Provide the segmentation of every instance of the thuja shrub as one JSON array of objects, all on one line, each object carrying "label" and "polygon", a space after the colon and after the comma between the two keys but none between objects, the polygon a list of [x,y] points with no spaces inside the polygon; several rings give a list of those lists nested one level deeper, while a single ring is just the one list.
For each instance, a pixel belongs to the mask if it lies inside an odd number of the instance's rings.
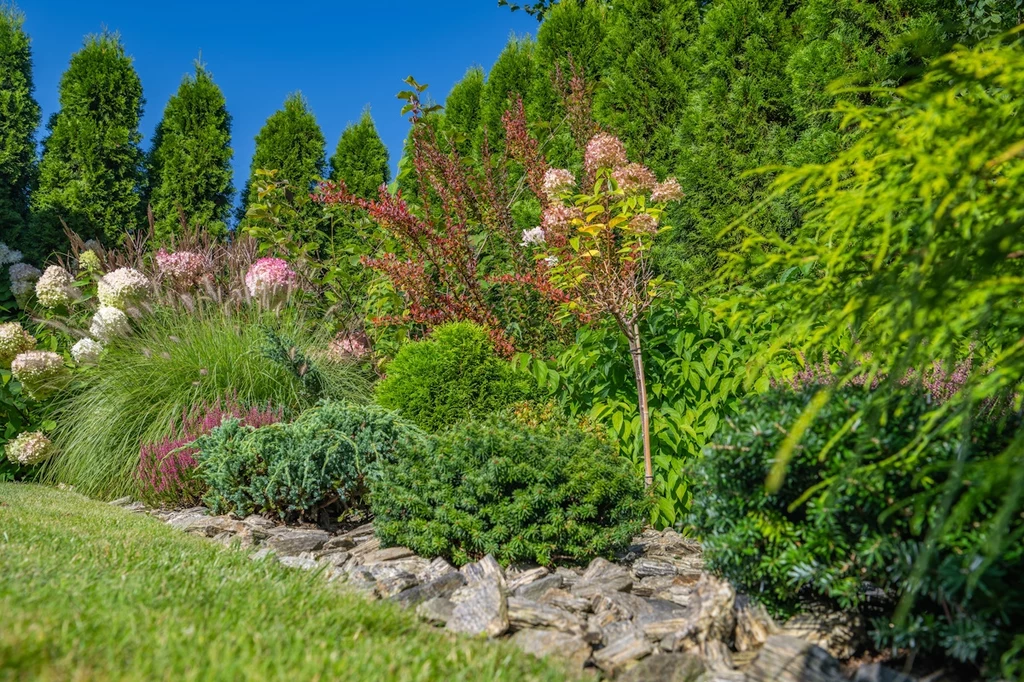
[{"label": "thuja shrub", "polygon": [[[845,610],[859,610],[872,619],[877,646],[944,654],[959,661],[998,666],[999,656],[1009,648],[1011,635],[1024,629],[1024,588],[1017,578],[1024,569],[1024,549],[1017,541],[993,556],[988,553],[986,529],[1000,509],[998,504],[982,504],[971,518],[944,515],[945,481],[958,474],[966,484],[958,495],[985,495],[984,485],[970,487],[981,468],[1008,446],[1021,419],[992,401],[976,409],[966,438],[956,432],[934,434],[925,448],[903,457],[942,398],[948,381],[923,380],[923,387],[907,382],[890,394],[866,385],[839,387],[807,428],[794,450],[777,493],[767,493],[766,486],[782,445],[822,385],[811,377],[811,383],[780,387],[748,400],[736,416],[729,418],[693,469],[694,499],[689,520],[702,536],[707,564],[784,616],[798,610],[809,600],[830,602]],[[1007,532],[1018,539],[1024,530],[1020,517],[1008,520]],[[912,605],[906,618],[896,616],[900,602]],[[930,561],[921,564],[930,539],[935,542]]]},{"label": "thuja shrub", "polygon": [[427,436],[418,428],[379,406],[339,402],[326,402],[302,413],[293,423],[254,428],[237,419],[229,419],[194,442],[199,451],[198,477],[209,489],[203,500],[216,512],[233,512],[239,515],[266,513],[289,519],[319,520],[321,513],[336,515],[364,503],[368,480],[374,480],[380,467],[389,462],[408,459],[413,449],[427,447]]},{"label": "thuja shrub", "polygon": [[484,415],[530,397],[536,389],[532,378],[498,356],[490,337],[484,329],[471,323],[462,322],[440,325],[426,339],[406,344],[386,367],[386,378],[376,386],[377,401],[386,408],[397,410],[400,414],[428,431],[436,431],[470,416]]},{"label": "thuja shrub", "polygon": [[649,499],[632,464],[600,439],[559,418],[540,424],[523,423],[508,411],[484,420],[469,420],[433,437],[432,447],[414,449],[384,466],[382,479],[374,485],[371,501],[377,535],[385,545],[405,545],[423,556],[442,556],[460,565],[490,553],[503,563],[526,561],[547,565],[563,561],[584,562],[599,556],[611,556],[628,545],[632,537],[639,533],[649,512]]},{"label": "thuja shrub", "polygon": [[149,502],[175,506],[188,506],[199,502],[206,488],[202,481],[196,474],[198,448],[193,444],[195,440],[218,426],[227,418],[238,419],[242,424],[256,428],[283,421],[283,410],[256,406],[246,408],[239,404],[236,397],[230,396],[212,403],[201,403],[184,411],[171,434],[156,441],[143,443],[140,449],[140,458],[137,474],[140,497]]}]

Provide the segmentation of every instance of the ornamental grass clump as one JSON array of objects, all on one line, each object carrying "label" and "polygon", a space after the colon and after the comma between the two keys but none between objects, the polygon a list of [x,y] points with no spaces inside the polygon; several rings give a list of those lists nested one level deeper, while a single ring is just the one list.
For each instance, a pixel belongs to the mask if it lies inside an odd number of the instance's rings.
[{"label": "ornamental grass clump", "polygon": [[[242,406],[273,406],[289,417],[327,397],[366,401],[371,392],[364,368],[351,361],[334,361],[324,353],[296,368],[265,352],[266,329],[272,329],[285,346],[288,357],[311,357],[314,349],[326,349],[331,337],[294,313],[278,316],[249,307],[238,308],[196,303],[190,312],[159,308],[139,321],[135,334],[112,337],[105,347],[99,364],[82,367],[78,373],[78,390],[62,396],[55,407],[56,428],[52,436],[62,455],[49,462],[43,473],[45,481],[73,485],[84,494],[108,498],[137,494],[140,445],[173,436],[182,414],[195,405],[211,404],[229,394]],[[302,380],[310,372],[318,378],[315,383]]]},{"label": "ornamental grass clump", "polygon": [[631,539],[641,531],[650,512],[651,501],[630,460],[619,456],[611,445],[561,418],[538,424],[525,423],[508,413],[477,421],[467,421],[432,438],[430,446],[416,449],[384,466],[381,480],[374,484],[371,499],[377,535],[385,546],[403,545],[424,556],[442,556],[460,566],[491,553],[504,565],[519,561],[550,565],[557,562],[586,562],[598,556],[611,557],[628,546]]}]

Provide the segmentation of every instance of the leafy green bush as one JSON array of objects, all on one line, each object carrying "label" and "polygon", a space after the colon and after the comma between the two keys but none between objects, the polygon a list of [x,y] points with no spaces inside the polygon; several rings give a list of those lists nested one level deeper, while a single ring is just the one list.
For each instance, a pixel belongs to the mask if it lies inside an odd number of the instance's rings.
[{"label": "leafy green bush", "polygon": [[625,547],[642,528],[650,509],[640,476],[630,461],[616,455],[614,448],[571,424],[558,420],[539,425],[525,424],[504,413],[481,421],[467,421],[433,437],[433,449],[416,448],[384,466],[382,480],[374,486],[371,502],[377,535],[385,545],[404,545],[425,556],[443,556],[461,565],[490,552],[501,562],[532,561],[545,565],[558,561],[586,561],[597,556],[608,556]]},{"label": "leafy green bush", "polygon": [[[81,369],[77,388],[65,395],[56,407],[54,441],[61,453],[44,468],[44,481],[71,485],[84,494],[109,498],[136,493],[140,443],[153,443],[171,435],[188,409],[197,404],[211,404],[229,394],[243,407],[260,406],[283,410],[286,419],[326,398],[344,398],[356,401],[368,400],[372,390],[362,368],[352,362],[332,360],[326,351],[329,342],[290,310],[279,317],[252,307],[231,311],[212,304],[195,305],[191,312],[161,309],[140,321],[138,332],[107,345],[101,363]],[[273,339],[275,349],[285,345],[287,358],[304,357],[301,367],[284,361],[268,348],[268,337]]]},{"label": "leafy green bush", "polygon": [[[787,613],[799,608],[801,597],[833,601],[846,610],[883,607],[886,616],[875,621],[877,645],[943,651],[954,659],[978,663],[1007,649],[1011,635],[1024,627],[1024,591],[1018,578],[1024,568],[1024,547],[1012,542],[999,555],[987,556],[986,529],[1000,505],[984,503],[972,517],[946,517],[943,482],[955,475],[972,482],[980,469],[1007,446],[1020,419],[977,409],[970,434],[970,455],[960,472],[956,465],[961,440],[956,433],[936,434],[926,448],[907,458],[893,458],[917,438],[935,404],[929,393],[910,388],[889,399],[855,385],[837,390],[802,434],[777,494],[766,493],[766,483],[778,453],[816,391],[814,387],[798,390],[778,389],[749,401],[736,417],[728,419],[693,471],[695,490],[690,519],[703,538],[707,563],[778,612]],[[932,537],[935,542],[931,565],[921,574],[916,564]],[[909,593],[914,597],[908,618],[894,617],[897,602]],[[1009,519],[1009,535],[1019,538],[1024,531],[1024,521]],[[962,495],[987,495],[983,485],[976,490],[965,488]]]},{"label": "leafy green bush", "polygon": [[518,372],[513,366],[496,355],[491,340],[483,329],[470,323],[453,323],[437,327],[427,339],[410,343],[402,347],[392,362],[386,366],[387,377],[377,385],[377,400],[382,406],[395,410],[428,431],[436,431],[467,417],[487,414],[529,397],[533,381],[526,375]]},{"label": "leafy green bush", "polygon": [[203,500],[215,511],[245,515],[256,512],[275,514],[283,518],[303,517],[315,520],[320,511],[336,512],[362,503],[367,478],[374,479],[380,464],[408,457],[407,451],[426,444],[426,436],[417,428],[378,406],[329,401],[305,412],[291,424],[275,424],[255,429],[242,425],[238,419],[229,419],[194,443],[199,450],[199,475],[210,488]]}]

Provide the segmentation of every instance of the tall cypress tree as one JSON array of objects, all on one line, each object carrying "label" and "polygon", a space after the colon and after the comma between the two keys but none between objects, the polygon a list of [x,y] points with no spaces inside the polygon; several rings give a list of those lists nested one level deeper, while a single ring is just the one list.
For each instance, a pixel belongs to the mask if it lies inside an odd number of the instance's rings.
[{"label": "tall cypress tree", "polygon": [[325,139],[313,113],[299,92],[287,97],[282,108],[270,116],[255,138],[256,145],[249,176],[243,195],[238,219],[243,218],[249,204],[249,198],[257,170],[278,170],[278,180],[286,180],[301,190],[312,189],[314,183],[325,175]]},{"label": "tall cypress tree", "polygon": [[471,155],[473,141],[477,136],[481,118],[481,101],[485,80],[484,71],[479,67],[472,67],[465,75],[451,90],[444,102],[443,128],[456,143],[457,148],[462,155]]},{"label": "tall cypress tree", "polygon": [[349,191],[363,198],[376,198],[380,185],[389,183],[390,175],[388,150],[380,138],[369,111],[364,111],[359,122],[346,127],[330,160],[330,179],[334,181],[344,181]]},{"label": "tall cypress tree", "polygon": [[44,257],[53,249],[63,249],[66,245],[61,226],[61,218],[83,238],[103,238],[109,243],[117,243],[127,231],[137,228],[141,223],[143,209],[139,190],[143,179],[139,126],[144,104],[141,82],[118,36],[106,33],[86,38],[83,48],[73,56],[60,84],[60,109],[48,123],[49,136],[44,140],[38,190],[32,196],[32,233],[34,254]]},{"label": "tall cypress tree", "polygon": [[203,66],[197,63],[195,74],[184,78],[176,94],[171,97],[165,109],[163,118],[157,128],[147,162],[150,203],[155,217],[157,237],[163,241],[180,228],[180,216],[182,212],[190,226],[199,226],[216,235],[226,234],[233,192],[230,162],[233,154],[230,144],[231,118],[227,110],[224,95]]},{"label": "tall cypress tree", "polygon": [[24,248],[29,240],[26,229],[29,212],[29,194],[35,173],[36,149],[34,134],[40,120],[40,108],[33,96],[32,68],[30,39],[23,29],[24,16],[14,6],[0,5],[0,231],[8,244]]}]

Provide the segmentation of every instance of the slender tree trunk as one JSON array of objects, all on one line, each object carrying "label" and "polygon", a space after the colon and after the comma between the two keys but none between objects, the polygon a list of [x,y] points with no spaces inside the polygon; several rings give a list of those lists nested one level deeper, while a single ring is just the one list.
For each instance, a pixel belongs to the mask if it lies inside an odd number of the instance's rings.
[{"label": "slender tree trunk", "polygon": [[637,323],[629,326],[626,334],[633,363],[641,418],[645,474],[645,486],[650,487],[653,483],[653,474],[650,435],[649,410],[646,389],[644,364],[642,358],[640,332]]}]

